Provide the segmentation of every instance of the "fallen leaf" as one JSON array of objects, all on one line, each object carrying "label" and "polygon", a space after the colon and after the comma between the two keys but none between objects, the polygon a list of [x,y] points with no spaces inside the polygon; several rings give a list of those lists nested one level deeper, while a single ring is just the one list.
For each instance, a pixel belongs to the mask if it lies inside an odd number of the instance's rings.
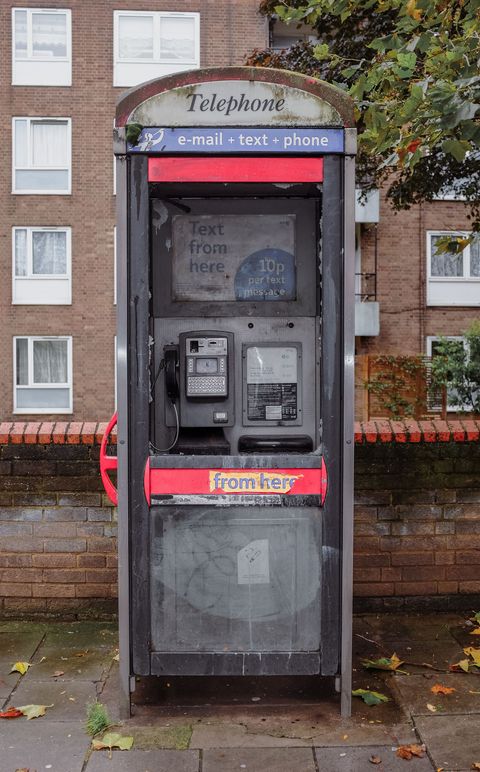
[{"label": "fallen leaf", "polygon": [[420,746],[416,744],[411,744],[397,747],[396,755],[401,758],[409,760],[414,756],[422,758],[425,754],[425,746]]},{"label": "fallen leaf", "polygon": [[372,755],[371,757],[370,755],[369,762],[376,765],[377,765],[382,763],[382,759],[378,756]]},{"label": "fallen leaf", "polygon": [[31,666],[31,664],[26,662],[17,662],[12,665],[10,672],[10,673],[14,672],[18,672],[22,675],[24,675],[28,670]]},{"label": "fallen leaf", "polygon": [[369,706],[373,706],[385,702],[389,701],[389,698],[382,694],[377,692],[362,689],[353,690],[351,695],[359,697]]},{"label": "fallen leaf", "polygon": [[465,660],[462,660],[457,663],[452,664],[449,669],[452,671],[464,670],[463,671],[468,673],[469,669],[470,663],[468,659],[463,659]]},{"label": "fallen leaf", "polygon": [[20,706],[19,705],[18,710],[29,720],[45,715],[47,708],[53,707],[53,704],[49,705],[38,705],[30,704],[32,705]]},{"label": "fallen leaf", "polygon": [[362,665],[367,669],[374,669],[391,671],[406,672],[404,671],[398,671],[399,666],[404,663],[398,657],[394,652],[391,657],[383,657],[376,660],[363,660]]},{"label": "fallen leaf", "polygon": [[23,715],[22,711],[14,707],[11,707],[6,710],[2,712],[0,712],[0,718],[9,719],[15,718],[19,717]]},{"label": "fallen leaf", "polygon": [[480,770],[480,762],[476,762],[472,763],[471,769],[476,770]]},{"label": "fallen leaf", "polygon": [[95,750],[108,750],[111,759],[111,753],[113,748],[117,748],[120,750],[130,750],[133,744],[133,736],[123,736],[117,733],[108,733],[100,740],[92,740],[92,748]]},{"label": "fallen leaf", "polygon": [[429,703],[427,703],[427,709],[431,712],[437,712],[437,708],[433,705]]},{"label": "fallen leaf", "polygon": [[52,675],[52,677],[60,677],[64,675],[64,671],[58,670],[59,671],[55,671]]},{"label": "fallen leaf", "polygon": [[480,635],[480,627],[476,627],[472,632],[471,630],[470,635]]},{"label": "fallen leaf", "polygon": [[113,660],[119,662],[119,653],[117,653],[117,654],[113,656]]},{"label": "fallen leaf", "polygon": [[480,667],[480,648],[479,648],[468,647],[463,649],[464,653],[472,657],[473,660],[476,667]]},{"label": "fallen leaf", "polygon": [[78,657],[83,657],[87,655],[88,653],[88,648],[87,650],[79,652],[74,653],[73,656]]},{"label": "fallen leaf", "polygon": [[440,684],[435,684],[435,685],[431,687],[431,692],[435,694],[447,695],[451,694],[456,691],[456,689],[452,687],[448,687]]},{"label": "fallen leaf", "polygon": [[471,690],[470,689],[468,693],[477,695],[480,694],[480,691]]},{"label": "fallen leaf", "polygon": [[472,618],[471,619],[476,622],[480,624],[480,612],[476,612]]},{"label": "fallen leaf", "polygon": [[344,740],[348,739],[348,734],[344,734],[343,737]]}]

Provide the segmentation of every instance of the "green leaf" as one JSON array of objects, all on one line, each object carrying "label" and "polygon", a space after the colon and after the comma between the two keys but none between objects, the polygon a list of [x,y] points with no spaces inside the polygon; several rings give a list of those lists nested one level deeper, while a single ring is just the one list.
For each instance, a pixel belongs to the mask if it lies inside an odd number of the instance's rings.
[{"label": "green leaf", "polygon": [[323,60],[328,58],[330,54],[329,48],[328,44],[323,43],[315,46],[313,50],[315,58],[319,60]]},{"label": "green leaf", "polygon": [[376,660],[363,660],[362,665],[367,669],[373,669],[391,671],[406,672],[404,671],[398,671],[399,666],[403,663],[397,656],[394,652],[390,658],[386,657],[380,658]]},{"label": "green leaf", "polygon": [[31,664],[26,662],[19,661],[15,663],[14,663],[11,668],[10,673],[17,672],[23,675],[26,673],[31,666]]},{"label": "green leaf", "polygon": [[378,692],[361,689],[356,690],[352,691],[352,695],[360,698],[369,706],[374,706],[389,701],[389,698],[382,694]]},{"label": "green leaf", "polygon": [[442,150],[446,153],[448,153],[453,156],[456,160],[460,162],[464,160],[466,153],[469,148],[469,144],[464,141],[460,141],[455,139],[446,139],[442,144]]}]

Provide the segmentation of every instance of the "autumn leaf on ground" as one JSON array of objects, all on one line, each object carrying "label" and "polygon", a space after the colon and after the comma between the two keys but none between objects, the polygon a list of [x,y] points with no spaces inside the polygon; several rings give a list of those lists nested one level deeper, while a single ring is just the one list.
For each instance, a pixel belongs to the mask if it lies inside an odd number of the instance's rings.
[{"label": "autumn leaf on ground", "polygon": [[2,712],[0,712],[0,718],[9,719],[15,718],[19,717],[23,715],[22,711],[14,707],[11,707],[6,710]]},{"label": "autumn leaf on ground", "polygon": [[373,706],[385,702],[389,701],[389,698],[382,694],[377,692],[361,689],[353,690],[351,695],[362,698],[365,703],[369,706]]},{"label": "autumn leaf on ground", "polygon": [[362,665],[367,669],[374,669],[390,671],[395,671],[405,673],[405,671],[398,670],[399,666],[404,663],[398,657],[394,652],[391,657],[383,657],[376,660],[363,660]]},{"label": "autumn leaf on ground", "polygon": [[64,671],[58,670],[59,671],[55,671],[52,675],[52,677],[60,677],[64,675]]},{"label": "autumn leaf on ground", "polygon": [[381,764],[382,763],[382,759],[378,756],[373,755],[369,757],[369,762],[375,765]]},{"label": "autumn leaf on ground", "polygon": [[463,649],[464,653],[472,657],[472,658],[476,667],[480,667],[480,648],[467,647]]},{"label": "autumn leaf on ground", "polygon": [[431,692],[435,694],[447,695],[451,694],[456,691],[456,689],[452,687],[448,687],[440,684],[435,684],[435,685],[431,687]]},{"label": "autumn leaf on ground", "polygon": [[460,670],[464,671],[464,672],[468,673],[469,669],[470,663],[468,659],[465,659],[450,665],[449,669],[452,671],[456,672]]},{"label": "autumn leaf on ground", "polygon": [[53,707],[53,704],[49,705],[38,705],[30,704],[32,705],[20,706],[19,705],[18,710],[29,720],[39,717],[44,716],[47,708]]},{"label": "autumn leaf on ground", "polygon": [[421,746],[416,744],[411,744],[397,747],[396,755],[401,758],[408,760],[415,756],[420,758],[425,755],[425,746]]},{"label": "autumn leaf on ground", "polygon": [[10,673],[14,672],[18,672],[22,675],[24,675],[28,670],[31,666],[31,664],[26,662],[17,662],[12,665],[10,672]]},{"label": "autumn leaf on ground", "polygon": [[480,624],[480,612],[475,612],[471,620],[476,622]]},{"label": "autumn leaf on ground", "polygon": [[426,706],[429,711],[434,713],[437,712],[437,707],[429,703],[427,703],[427,706]]},{"label": "autumn leaf on ground", "polygon": [[93,750],[109,750],[109,757],[111,758],[112,749],[116,748],[120,750],[130,750],[133,744],[133,736],[123,736],[117,733],[108,733],[100,740],[92,740],[92,746]]},{"label": "autumn leaf on ground", "polygon": [[471,768],[473,770],[480,770],[480,762],[473,762]]},{"label": "autumn leaf on ground", "polygon": [[470,635],[480,635],[480,627],[476,627],[472,632],[471,630]]}]

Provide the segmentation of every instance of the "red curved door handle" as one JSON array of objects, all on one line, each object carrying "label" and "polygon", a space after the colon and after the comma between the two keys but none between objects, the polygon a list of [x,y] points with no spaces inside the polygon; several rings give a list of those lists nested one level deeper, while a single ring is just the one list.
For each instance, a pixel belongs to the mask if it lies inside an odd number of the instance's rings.
[{"label": "red curved door handle", "polygon": [[117,470],[118,466],[118,460],[117,456],[107,455],[106,451],[109,437],[117,423],[117,413],[115,413],[108,424],[101,442],[100,453],[100,471],[103,484],[108,497],[113,504],[117,506],[118,500],[118,495],[117,490],[108,476],[108,470]]}]

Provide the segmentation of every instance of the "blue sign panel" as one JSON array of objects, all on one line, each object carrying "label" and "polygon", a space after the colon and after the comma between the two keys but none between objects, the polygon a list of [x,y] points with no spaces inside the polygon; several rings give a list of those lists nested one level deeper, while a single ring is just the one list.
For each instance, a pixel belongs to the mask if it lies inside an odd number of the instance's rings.
[{"label": "blue sign panel", "polygon": [[318,154],[342,153],[344,149],[344,134],[342,129],[320,129],[298,128],[294,129],[244,128],[227,129],[228,128],[143,128],[136,145],[128,145],[128,152],[153,153],[219,154],[263,154],[267,153],[284,154]]}]

